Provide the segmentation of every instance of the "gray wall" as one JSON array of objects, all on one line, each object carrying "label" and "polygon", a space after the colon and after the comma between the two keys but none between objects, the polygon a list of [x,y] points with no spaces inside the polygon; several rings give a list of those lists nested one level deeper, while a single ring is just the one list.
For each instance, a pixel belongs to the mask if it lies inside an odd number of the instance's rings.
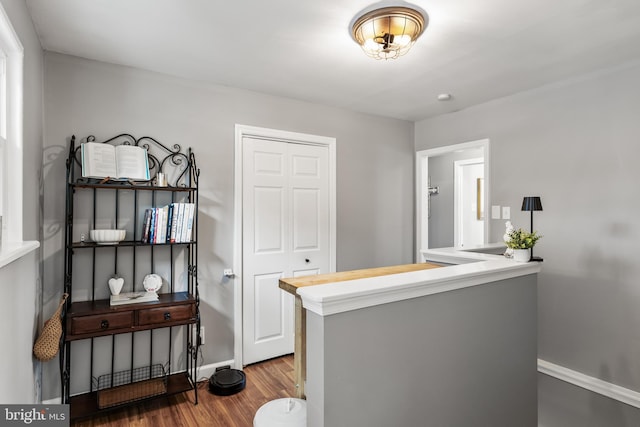
[{"label": "gray wall", "polygon": [[306,390],[309,427],[436,427],[537,427],[536,274],[466,288],[322,317],[307,311],[307,377]]},{"label": "gray wall", "polygon": [[479,149],[473,149],[460,152],[456,152],[430,157],[428,160],[428,168],[431,179],[431,186],[435,187],[439,187],[439,194],[431,196],[431,214],[429,218],[429,248],[437,248],[450,247],[454,246],[454,177],[455,173],[454,166],[454,161],[483,157],[483,150]]},{"label": "gray wall", "polygon": [[640,417],[638,413],[638,409],[601,395],[597,394],[541,373],[539,373],[539,405],[540,409],[539,418],[539,427],[551,427],[555,426],[568,427],[637,427],[640,423]]},{"label": "gray wall", "polygon": [[[40,257],[40,249],[0,269],[0,283],[3,295],[0,304],[0,312],[4,315],[0,335],[7,346],[0,354],[0,403],[27,403],[36,402],[39,398],[40,364],[32,359],[32,346],[37,333],[41,308]],[[23,100],[24,104],[23,157],[23,240],[41,240],[40,213],[40,192],[42,156],[42,94],[43,54],[24,1],[20,0],[2,0],[1,2],[24,48],[24,87]]]},{"label": "gray wall", "polygon": [[[199,275],[202,317],[207,333],[203,353],[205,365],[233,358],[233,281],[223,280],[222,270],[233,264],[234,142],[234,124],[242,124],[335,137],[337,141],[337,269],[342,270],[407,263],[413,261],[413,179],[414,141],[413,123],[360,114],[226,87],[214,86],[134,69],[50,53],[45,53],[45,147],[48,163],[45,181],[44,219],[48,237],[45,253],[45,291],[52,296],[61,294],[63,271],[64,163],[70,136],[74,134],[81,139],[92,133],[100,140],[125,131],[137,136],[149,135],[167,143],[179,143],[194,149],[201,172],[199,227]],[[51,363],[46,373],[45,399],[60,395],[57,368]]]},{"label": "gray wall", "polygon": [[[640,268],[636,255],[640,231],[638,185],[639,181],[640,136],[640,64],[636,62],[626,66],[576,78],[421,122],[416,124],[416,150],[486,138],[490,139],[491,204],[511,207],[512,220],[516,226],[529,227],[529,214],[519,211],[523,196],[538,195],[542,197],[544,211],[535,213],[533,226],[545,236],[536,247],[536,254],[545,258],[543,270],[539,277],[539,358],[630,389],[640,391],[640,340],[637,333],[640,329],[638,280]],[[552,411],[545,396],[552,392],[548,381],[540,381],[541,403],[540,412],[546,427],[577,425],[571,418],[575,412]],[[595,398],[582,400],[581,412],[607,419],[607,415],[599,413],[620,405],[598,405]],[[491,240],[499,242],[504,231],[503,220],[491,222]],[[636,424],[640,422],[640,410],[624,410],[635,414]],[[619,413],[614,408],[610,413],[613,426]]]}]

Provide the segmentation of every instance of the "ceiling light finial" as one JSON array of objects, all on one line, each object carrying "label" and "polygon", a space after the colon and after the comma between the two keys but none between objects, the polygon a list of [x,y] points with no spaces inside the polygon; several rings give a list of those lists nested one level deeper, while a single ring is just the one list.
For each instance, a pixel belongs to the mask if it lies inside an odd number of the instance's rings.
[{"label": "ceiling light finial", "polygon": [[384,7],[368,11],[357,16],[352,23],[351,29],[353,38],[362,48],[367,55],[376,59],[395,59],[407,53],[428,25],[428,14],[416,7],[408,5],[405,6],[396,6]]}]

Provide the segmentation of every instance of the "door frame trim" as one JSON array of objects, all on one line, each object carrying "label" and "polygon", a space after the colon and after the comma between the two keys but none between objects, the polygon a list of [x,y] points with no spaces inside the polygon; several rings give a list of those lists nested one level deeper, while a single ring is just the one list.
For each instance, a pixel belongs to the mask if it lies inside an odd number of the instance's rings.
[{"label": "door frame trim", "polygon": [[329,186],[329,272],[335,272],[336,266],[336,138],[252,126],[235,124],[235,152],[234,203],[234,241],[233,270],[236,274],[233,278],[234,292],[234,317],[233,321],[234,335],[234,369],[243,369],[243,320],[242,302],[243,280],[242,274],[243,270],[242,242],[243,234],[242,220],[243,208],[242,198],[243,182],[243,138],[249,137],[288,143],[296,143],[325,146],[328,148]]},{"label": "door frame trim", "polygon": [[[485,197],[484,205],[485,211],[485,218],[489,218],[490,195],[490,140],[488,138],[468,142],[422,150],[416,152],[416,172],[415,176],[416,180],[415,187],[416,230],[415,249],[416,262],[423,262],[422,249],[428,249],[428,220],[423,219],[427,214],[427,209],[428,197],[427,193],[428,167],[428,161],[429,157],[437,156],[461,150],[482,148],[484,153]],[[484,240],[486,244],[490,236],[490,221],[488,219],[485,223],[485,233]]]}]

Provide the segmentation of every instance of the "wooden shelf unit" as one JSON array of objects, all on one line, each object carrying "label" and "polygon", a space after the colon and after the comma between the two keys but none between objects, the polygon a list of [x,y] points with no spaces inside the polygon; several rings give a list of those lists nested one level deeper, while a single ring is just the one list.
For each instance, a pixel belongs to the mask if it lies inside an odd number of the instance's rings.
[{"label": "wooden shelf unit", "polygon": [[[150,137],[136,138],[129,134],[121,134],[102,142],[115,145],[126,144],[141,146],[147,150],[151,182],[110,181],[81,178],[80,143],[72,136],[67,161],[67,181],[65,239],[64,292],[69,294],[63,314],[63,333],[60,352],[60,369],[63,403],[69,403],[72,420],[144,401],[190,390],[194,391],[194,404],[198,403],[196,381],[198,357],[200,322],[197,264],[198,169],[191,148],[183,152],[178,144],[167,146]],[[191,240],[179,243],[142,243],[142,219],[145,209],[160,207],[169,203],[191,203],[195,205]],[[143,292],[142,278],[147,274],[162,272],[163,284],[156,301],[111,306],[105,270],[111,275],[126,276],[124,292]],[[99,244],[86,240],[90,229],[106,217],[117,228],[126,228],[127,240],[112,244]],[[123,373],[151,370],[152,365],[161,368],[161,377],[142,381],[135,380],[133,375],[120,375],[129,383],[108,383],[106,389],[99,390],[97,376],[111,378]],[[89,371],[87,376],[88,384],[84,386],[70,380],[73,374],[72,353],[74,358],[89,357]],[[161,389],[156,388],[152,395],[137,394],[136,385],[161,380]],[[159,171],[174,178],[167,186],[156,186],[151,183]],[[135,398],[119,400],[118,391],[127,389],[134,392]],[[101,393],[116,403],[100,404]],[[75,345],[87,346],[89,351],[72,351]],[[91,135],[85,141],[97,142]]]}]

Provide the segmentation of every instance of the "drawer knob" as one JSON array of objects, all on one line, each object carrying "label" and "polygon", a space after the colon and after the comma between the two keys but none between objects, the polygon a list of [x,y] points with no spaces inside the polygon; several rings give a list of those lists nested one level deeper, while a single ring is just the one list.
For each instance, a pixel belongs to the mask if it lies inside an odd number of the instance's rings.
[{"label": "drawer knob", "polygon": [[169,312],[165,312],[164,315],[164,320],[170,320],[171,318],[171,313]]},{"label": "drawer knob", "polygon": [[102,320],[100,325],[101,329],[107,329],[109,327],[109,323],[108,320]]}]

